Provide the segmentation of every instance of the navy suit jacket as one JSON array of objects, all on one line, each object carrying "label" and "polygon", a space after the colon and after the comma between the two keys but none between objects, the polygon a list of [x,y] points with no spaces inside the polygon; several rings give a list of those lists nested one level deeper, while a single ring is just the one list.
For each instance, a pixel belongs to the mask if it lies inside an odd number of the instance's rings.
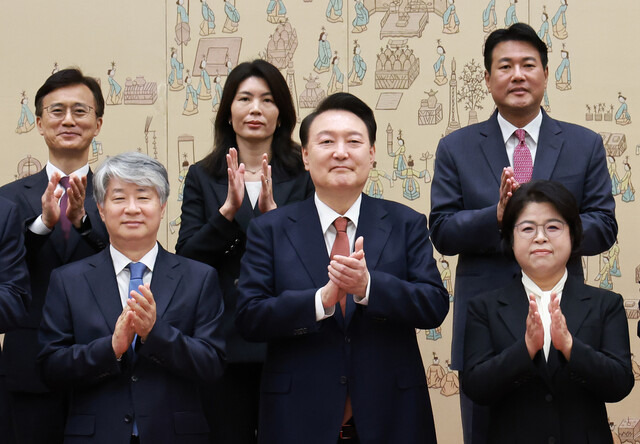
[{"label": "navy suit jacket", "polygon": [[31,232],[28,227],[42,212],[41,198],[48,184],[46,168],[38,173],[8,184],[0,188],[0,195],[15,202],[18,206],[21,222],[23,226],[32,297],[27,319],[20,328],[10,332],[5,336],[2,369],[6,375],[7,386],[11,391],[42,392],[48,391],[36,368],[36,358],[39,351],[37,332],[42,316],[42,310],[52,270],[57,267],[93,255],[108,245],[108,235],[98,212],[93,196],[92,172],[88,172],[86,196],[84,206],[92,229],[82,234],[78,231],[72,228],[66,243],[58,223],[50,234],[42,236]]},{"label": "navy suit jacket", "polygon": [[[228,184],[227,177],[217,179],[210,175],[203,167],[201,163],[191,166],[185,179],[180,230],[176,248],[177,254],[209,264],[217,269],[224,298],[225,310],[222,321],[225,334],[228,362],[262,362],[266,353],[264,344],[247,342],[241,336],[235,327],[234,323],[238,293],[237,285],[240,272],[240,260],[245,251],[246,231],[252,219],[262,214],[257,207],[252,208],[246,191],[242,204],[233,221],[228,221],[219,211],[227,198]],[[272,187],[274,200],[279,207],[305,199],[313,194],[314,188],[308,173],[304,172],[294,177],[278,174],[274,170]]]},{"label": "navy suit jacket", "polygon": [[342,314],[338,304],[334,316],[316,322],[315,292],[326,284],[329,259],[317,211],[313,198],[275,210],[252,221],[247,236],[247,244],[240,275],[237,325],[247,339],[268,342],[261,388],[259,438],[260,443],[328,443],[337,441],[348,391],[351,398],[356,426],[362,442],[435,442],[435,433],[424,369],[416,338],[415,328],[427,329],[439,326],[448,312],[449,301],[436,267],[424,216],[398,203],[374,199],[363,194],[356,236],[364,236],[364,249],[371,280],[369,306],[356,305],[351,295],[347,295],[346,318]]},{"label": "navy suit jacket", "polygon": [[[455,278],[452,356],[452,368],[462,369],[464,329],[468,301],[479,293],[504,286],[520,273],[518,264],[503,253],[500,242],[500,233],[497,221],[497,205],[502,171],[509,163],[496,112],[489,120],[456,131],[441,140],[437,149],[431,195],[430,231],[435,248],[443,255],[459,255]],[[551,119],[544,111],[539,135],[532,179],[546,179],[560,182],[574,194],[579,207],[585,237],[578,253],[586,256],[595,255],[610,248],[616,240],[617,224],[615,217],[615,206],[605,159],[606,155],[601,136],[583,127]],[[570,273],[582,276],[581,259],[577,256],[567,265]]]},{"label": "navy suit jacket", "polygon": [[29,276],[25,258],[26,254],[24,245],[23,226],[19,218],[17,206],[10,201],[0,197],[0,332],[5,333],[17,327],[26,319],[28,306],[31,298],[30,291]]},{"label": "navy suit jacket", "polygon": [[208,443],[208,428],[201,405],[200,385],[211,383],[223,373],[224,343],[220,330],[220,320],[223,308],[216,271],[209,266],[171,254],[160,248],[157,257],[150,287],[156,303],[157,320],[143,345],[138,338],[134,357],[131,349],[117,361],[112,346],[112,334],[122,306],[109,248],[88,258],[55,270],[52,274],[50,287],[43,312],[43,319],[39,334],[43,349],[38,358],[46,381],[52,388],[68,390],[70,394],[70,407],[65,432],[65,443],[130,443],[134,417],[143,443]]},{"label": "navy suit jacket", "polygon": [[547,362],[542,351],[538,352],[532,361],[525,345],[526,318],[528,313],[528,297],[519,277],[506,287],[477,297],[470,300],[465,337],[465,361],[462,384],[465,393],[476,402],[491,405],[489,443],[514,442],[536,444],[546,442],[554,435],[556,442],[575,444],[612,442],[605,403],[621,401],[631,390],[634,383],[630,355],[628,326],[622,298],[619,294],[585,285],[580,277],[569,276],[565,284],[560,305],[574,340],[569,362],[551,345]]}]

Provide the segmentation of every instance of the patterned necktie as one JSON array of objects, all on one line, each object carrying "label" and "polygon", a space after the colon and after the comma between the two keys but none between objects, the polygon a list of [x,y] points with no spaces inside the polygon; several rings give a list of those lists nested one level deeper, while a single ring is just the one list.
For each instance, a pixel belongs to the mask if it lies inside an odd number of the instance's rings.
[{"label": "patterned necktie", "polygon": [[67,176],[60,178],[59,184],[63,187],[65,191],[60,200],[60,220],[61,228],[63,232],[65,241],[68,240],[71,227],[71,223],[66,214],[68,206],[68,197],[69,177]]},{"label": "patterned necktie", "polygon": [[[143,277],[144,273],[147,268],[145,264],[140,262],[130,262],[127,266],[130,271],[129,292],[128,297],[131,298],[130,294],[131,290],[140,293],[139,288],[138,290],[139,285],[143,285]],[[132,435],[138,436],[138,430],[137,423],[134,418],[133,426]],[[137,333],[133,340],[131,349],[135,359],[135,345],[137,338]]]},{"label": "patterned necktie", "polygon": [[[336,237],[331,252],[331,260],[336,255],[349,256],[350,250],[349,241],[346,230],[349,219],[344,217],[339,217],[334,220],[333,224],[337,232]],[[346,304],[345,292],[339,289],[340,299],[340,304],[343,315],[345,314]]]},{"label": "patterned necktie", "polygon": [[530,150],[526,144],[525,139],[526,132],[522,129],[517,129],[515,132],[519,142],[515,149],[513,159],[515,178],[519,184],[523,184],[529,182],[532,176],[533,163]]}]

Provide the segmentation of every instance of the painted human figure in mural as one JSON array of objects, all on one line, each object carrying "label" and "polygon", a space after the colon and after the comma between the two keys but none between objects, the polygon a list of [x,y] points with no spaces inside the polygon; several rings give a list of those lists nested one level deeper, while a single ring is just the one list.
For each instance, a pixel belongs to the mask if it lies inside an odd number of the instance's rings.
[{"label": "painted human figure in mural", "polygon": [[483,11],[483,31],[487,33],[491,32],[497,28],[497,15],[495,9],[495,0],[489,0],[489,1],[486,7]]},{"label": "painted human figure in mural", "polygon": [[118,105],[122,103],[123,90],[119,83],[115,79],[116,68],[115,67],[115,63],[112,63],[112,68],[107,71],[109,87],[110,87],[106,100],[106,105]]},{"label": "painted human figure in mural", "polygon": [[635,190],[631,182],[631,166],[626,159],[623,166],[624,170],[624,174],[620,181],[620,193],[622,196],[622,202],[631,202],[635,200]]},{"label": "painted human figure in mural", "polygon": [[337,54],[333,58],[331,64],[332,68],[332,72],[328,86],[328,93],[329,95],[343,90],[344,76],[340,69],[338,64],[339,58]]},{"label": "painted human figure in mural", "polygon": [[[612,435],[612,444],[622,444],[619,436],[615,431],[615,424],[612,420],[611,422],[610,420],[609,425]],[[630,355],[633,357],[633,354]]]},{"label": "painted human figure in mural", "polygon": [[[187,175],[189,167],[189,161],[185,159],[182,163],[182,166],[178,178],[179,184],[177,201],[182,203],[183,199],[183,194],[185,186],[185,179]],[[169,222],[169,228],[171,233],[174,234],[177,227],[179,227],[181,223],[181,215],[180,215]]]},{"label": "painted human figure in mural", "polygon": [[439,359],[435,352],[433,352],[433,362],[427,369],[427,384],[428,388],[441,388],[445,373],[444,369],[439,362]]},{"label": "painted human figure in mural", "polygon": [[414,168],[414,160],[409,156],[406,169],[397,174],[398,178],[402,179],[403,197],[409,200],[414,200],[420,197],[420,187],[418,181],[418,179],[427,177],[427,169],[417,172]]},{"label": "painted human figure in mural", "polygon": [[599,280],[599,287],[604,289],[611,290],[613,287],[611,276],[611,264],[608,256],[602,253],[601,258],[601,263],[599,272],[594,279],[597,283]]},{"label": "painted human figure in mural", "polygon": [[393,187],[392,177],[384,171],[377,169],[377,163],[375,160],[369,173],[368,179],[364,189],[364,192],[371,197],[378,198],[383,198],[383,194],[384,190],[381,178],[384,178],[389,181],[391,187]]},{"label": "painted human figure in mural", "polygon": [[203,20],[200,26],[200,35],[205,36],[211,34],[215,34],[215,15],[213,11],[207,3],[207,0],[200,0],[202,4],[201,9]]},{"label": "painted human figure in mural", "polygon": [[620,180],[617,171],[615,160],[614,156],[607,156],[607,164],[608,170],[611,180],[611,191],[613,196],[620,194]]},{"label": "painted human figure in mural", "polygon": [[201,100],[209,100],[212,98],[211,93],[211,80],[209,75],[206,69],[207,61],[203,55],[200,65],[201,72],[200,77],[200,82],[198,88],[198,98]]},{"label": "painted human figure in mural", "polygon": [[567,0],[561,0],[561,4],[558,9],[556,13],[552,19],[552,23],[553,35],[557,38],[561,40],[568,38],[568,33],[566,27],[566,20]]},{"label": "painted human figure in mural", "polygon": [[365,5],[364,6],[363,0],[355,0],[355,10],[356,16],[352,23],[353,26],[352,33],[359,33],[367,30],[367,26],[369,22],[369,11]]},{"label": "painted human figure in mural", "polygon": [[176,1],[177,7],[177,22],[180,23],[189,23],[189,17],[186,9],[184,6],[184,0],[178,0]]},{"label": "painted human figure in mural", "polygon": [[334,23],[339,22],[343,22],[342,13],[343,4],[343,0],[329,0],[326,11],[326,18],[328,22]]},{"label": "painted human figure in mural", "polygon": [[330,66],[332,53],[330,43],[327,39],[328,35],[323,29],[320,34],[318,44],[318,56],[314,64],[314,71],[320,74],[321,73],[328,72]]},{"label": "painted human figure in mural", "polygon": [[547,88],[545,87],[543,95],[543,109],[548,113],[551,111],[549,97],[548,98]]},{"label": "painted human figure in mural", "polygon": [[570,63],[569,52],[564,49],[561,52],[561,62],[555,72],[556,84],[556,88],[562,91],[571,89],[571,70]]},{"label": "painted human figure in mural", "polygon": [[352,66],[348,76],[349,86],[357,86],[361,85],[366,73],[367,66],[364,60],[360,54],[361,50],[360,46],[356,40],[354,43],[353,55],[352,62]]},{"label": "painted human figure in mural", "polygon": [[442,384],[442,388],[440,394],[444,396],[452,396],[459,393],[459,379],[456,373],[451,368],[449,360],[446,361],[447,372],[443,380]]},{"label": "painted human figure in mural", "polygon": [[433,65],[435,76],[434,82],[440,86],[445,84],[448,82],[447,73],[445,65],[445,56],[446,52],[444,48],[440,43],[439,39],[437,49],[438,57],[437,61]]},{"label": "painted human figure in mural", "polygon": [[187,75],[185,76],[186,92],[186,98],[183,107],[183,115],[190,116],[198,113],[198,95],[199,91],[194,88],[192,84],[192,77],[187,69]]},{"label": "painted human figure in mural", "polygon": [[443,284],[449,295],[450,302],[454,301],[453,300],[453,287],[451,279],[451,271],[449,263],[446,259],[442,258],[440,261],[442,269],[440,273]]},{"label": "painted human figure in mural", "polygon": [[215,75],[213,83],[213,92],[212,109],[215,113],[218,111],[222,98],[223,89],[221,83],[221,79],[219,75]]},{"label": "painted human figure in mural", "polygon": [[28,106],[28,100],[26,95],[23,91],[22,96],[20,103],[21,105],[21,110],[20,115],[15,132],[19,134],[23,134],[28,132],[32,130],[35,126],[35,119],[34,115]]},{"label": "painted human figure in mural", "polygon": [[620,247],[618,242],[616,238],[616,242],[613,244],[608,253],[610,262],[610,275],[617,277],[621,277],[621,271],[619,265],[619,259]]},{"label": "painted human figure in mural", "polygon": [[228,33],[235,33],[238,29],[238,25],[240,18],[239,13],[234,4],[233,0],[224,0],[224,10],[226,17],[225,23],[223,28],[223,32]]},{"label": "painted human figure in mural", "polygon": [[286,16],[287,10],[283,0],[269,0],[269,2],[266,10],[267,16],[267,21],[274,24],[283,22],[286,20]]},{"label": "painted human figure in mural", "polygon": [[400,132],[397,138],[398,144],[398,148],[394,152],[392,146],[388,145],[388,155],[394,158],[393,163],[393,179],[396,180],[397,176],[403,171],[407,169],[407,163],[405,142]]},{"label": "painted human figure in mural", "polygon": [[170,61],[171,71],[168,78],[169,89],[173,91],[178,91],[184,89],[183,80],[183,72],[184,66],[182,62],[178,60],[177,55],[177,49],[172,47]]},{"label": "painted human figure in mural", "polygon": [[621,103],[615,115],[615,120],[617,124],[622,125],[626,125],[631,123],[631,119],[630,115],[628,111],[628,106],[626,102],[626,97],[619,93],[618,96],[618,101]]},{"label": "painted human figure in mural", "polygon": [[459,33],[459,19],[456,12],[455,4],[455,0],[448,0],[448,6],[443,15],[443,33],[448,34]]},{"label": "painted human figure in mural", "polygon": [[505,26],[507,27],[513,24],[518,23],[519,23],[518,19],[516,15],[516,6],[517,0],[510,0],[510,4],[508,8],[507,9],[505,17]]},{"label": "painted human figure in mural", "polygon": [[540,39],[546,44],[548,52],[552,52],[552,41],[550,37],[548,15],[545,10],[545,12],[543,12],[541,17],[542,23],[540,28],[537,34]]},{"label": "painted human figure in mural", "polygon": [[426,340],[436,341],[442,338],[442,328],[440,327],[436,327],[438,328],[428,329],[424,331]]}]

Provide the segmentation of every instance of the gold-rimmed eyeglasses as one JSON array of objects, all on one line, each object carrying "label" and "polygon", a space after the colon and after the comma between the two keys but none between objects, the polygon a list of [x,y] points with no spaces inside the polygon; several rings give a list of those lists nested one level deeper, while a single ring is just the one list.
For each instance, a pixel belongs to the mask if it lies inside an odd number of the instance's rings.
[{"label": "gold-rimmed eyeglasses", "polygon": [[545,224],[537,224],[525,221],[515,225],[514,230],[521,238],[528,239],[532,239],[536,237],[538,233],[538,227],[541,227],[545,236],[549,238],[557,238],[563,233],[565,226],[564,222],[557,220],[547,221]]},{"label": "gold-rimmed eyeglasses", "polygon": [[72,116],[72,117],[77,120],[87,119],[91,115],[91,111],[95,109],[87,104],[78,103],[71,106],[67,106],[60,104],[54,104],[44,107],[51,119],[57,120],[61,120],[65,118],[70,111]]}]

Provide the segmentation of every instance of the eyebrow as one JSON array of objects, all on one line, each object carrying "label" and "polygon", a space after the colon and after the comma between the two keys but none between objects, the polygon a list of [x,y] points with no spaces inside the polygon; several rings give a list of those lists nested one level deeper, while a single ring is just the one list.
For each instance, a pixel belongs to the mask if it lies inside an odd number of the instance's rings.
[{"label": "eyebrow", "polygon": [[[254,94],[252,92],[248,91],[239,91],[235,94],[237,95],[241,95],[243,94],[245,95],[254,96]],[[269,96],[273,96],[273,94],[269,91],[268,91],[261,94],[260,93],[260,97]]]},{"label": "eyebrow", "polygon": [[[514,60],[514,58],[512,57],[502,57],[496,61],[497,63],[506,62],[510,62]],[[520,59],[521,58],[517,58],[524,61],[533,61],[538,62],[538,59],[534,56],[527,56]]]},{"label": "eyebrow", "polygon": [[[566,224],[567,222],[561,219],[556,218],[552,218],[543,222],[543,224],[546,224],[550,222],[560,222]],[[522,221],[517,223],[514,225],[519,225],[525,223],[537,224],[536,223],[535,221],[528,220],[524,220]]]}]

